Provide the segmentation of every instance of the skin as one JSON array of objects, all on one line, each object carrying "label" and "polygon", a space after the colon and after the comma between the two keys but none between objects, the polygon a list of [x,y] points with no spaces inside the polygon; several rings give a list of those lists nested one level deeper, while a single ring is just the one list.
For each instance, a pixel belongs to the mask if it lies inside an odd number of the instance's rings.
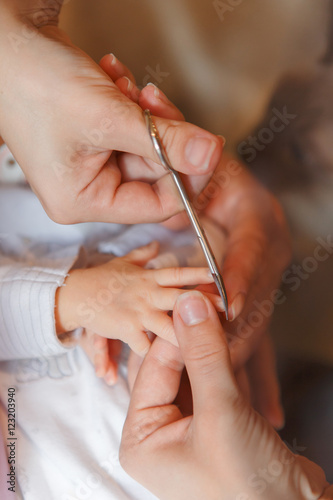
[{"label": "skin", "polygon": [[[146,332],[151,332],[177,345],[172,320],[167,313],[172,310],[178,295],[186,292],[180,288],[201,283],[211,283],[213,279],[208,268],[195,268],[143,269],[148,261],[156,256],[158,251],[158,245],[155,241],[149,245],[132,251],[124,257],[114,259],[104,264],[86,269],[79,269],[71,271],[63,286],[58,288],[56,296],[56,327],[58,334],[80,327],[90,330],[99,336],[112,339],[118,339],[129,344],[132,350],[142,356],[149,352],[150,342]],[[221,311],[222,301],[218,295],[209,294],[212,301]]]},{"label": "skin", "polygon": [[[60,4],[50,9],[47,1],[26,2],[22,0],[0,0],[0,133],[14,155],[50,217],[60,223],[72,223],[86,221],[101,221],[127,223],[162,221],[181,211],[182,206],[171,180],[162,167],[155,163],[157,159],[149,137],[139,103],[125,95],[105,72],[88,55],[72,44],[68,36],[57,27]],[[156,117],[156,124],[170,159],[176,169],[190,177],[186,180],[191,192],[199,193],[208,182],[221,157],[223,140],[193,125],[179,120]],[[149,170],[149,180],[143,179],[140,173]],[[194,183],[190,178],[196,176]]]},{"label": "skin", "polygon": [[[226,336],[212,304],[200,292],[190,292],[177,299],[173,317],[176,335],[179,343],[179,349],[157,338],[142,364],[133,389],[129,411],[124,428],[120,456],[121,464],[129,474],[162,500],[198,500],[204,498],[208,500],[239,500],[266,499],[315,500],[333,497],[323,471],[318,466],[304,458],[294,454],[289,450],[266,420],[253,410],[243,396],[237,384],[232,367]],[[178,392],[184,363],[190,380],[193,400],[193,414],[184,417],[178,405],[173,404]]]},{"label": "skin", "polygon": [[[264,316],[260,325],[251,329],[251,335],[246,338],[238,337],[239,317],[243,325],[257,308],[254,303],[255,299],[266,300],[270,297],[272,290],[278,287],[281,275],[290,258],[289,238],[283,213],[275,198],[258,183],[247,171],[243,165],[232,157],[226,156],[220,164],[207,189],[196,202],[196,209],[208,215],[226,235],[227,241],[225,261],[223,265],[223,275],[227,288],[229,300],[229,316],[235,320],[226,325],[231,342],[230,347],[236,375],[241,382],[243,390],[259,412],[264,415],[276,428],[280,428],[284,421],[275,369],[274,355],[269,337],[267,332],[271,315]],[[103,68],[129,98],[140,101],[143,108],[149,108],[153,114],[167,118],[183,120],[182,114],[166,97],[160,90],[153,86],[147,86],[141,92],[136,88],[134,79],[129,70],[113,56],[108,55],[102,59],[101,64]],[[117,359],[113,354],[112,341],[98,338],[89,329],[85,343],[92,359],[96,359],[96,371],[110,383],[115,383],[117,376]],[[168,221],[167,225],[172,228],[179,228],[188,223],[187,217],[181,214]],[[207,292],[216,293],[215,286],[204,287]],[[149,179],[150,173],[146,168],[144,174]],[[265,273],[259,270],[265,265]],[[128,79],[132,84],[129,88]]]}]

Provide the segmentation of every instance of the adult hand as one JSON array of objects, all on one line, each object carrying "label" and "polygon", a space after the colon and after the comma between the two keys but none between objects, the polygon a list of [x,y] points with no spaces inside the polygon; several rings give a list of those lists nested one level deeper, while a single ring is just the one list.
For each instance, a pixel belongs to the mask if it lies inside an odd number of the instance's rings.
[{"label": "adult hand", "polygon": [[[120,456],[121,462],[126,471],[147,488],[161,500],[202,500],[251,500],[256,499],[285,500],[318,500],[328,486],[323,471],[316,465],[304,458],[293,454],[280,439],[271,426],[250,407],[241,395],[234,376],[226,338],[217,315],[210,301],[198,292],[192,291],[178,299],[174,312],[174,323],[180,350],[158,338],[154,342],[140,369],[133,391],[127,419],[124,428]],[[192,387],[193,401],[193,415],[185,418],[173,403],[178,391],[184,360]]]},{"label": "adult hand", "polygon": [[[153,163],[157,160],[139,104],[139,93],[130,79],[123,79],[132,100],[123,93],[107,74],[84,53],[72,44],[68,38],[57,26],[58,9],[50,8],[50,2],[31,1],[28,8],[23,0],[0,0],[0,132],[19,163],[50,217],[61,223],[71,223],[83,221],[102,221],[126,223],[162,221],[182,210],[182,204],[170,178],[161,166]],[[156,117],[156,124],[171,162],[176,169],[186,174],[200,177],[193,189],[197,192],[203,188],[220,159],[223,140],[193,125],[175,120]],[[146,169],[149,173],[149,180],[142,180],[140,173]],[[55,7],[62,2],[51,2]],[[105,64],[112,64],[112,57]],[[131,153],[123,155],[118,152]]]},{"label": "adult hand", "polygon": [[[196,202],[198,207],[202,207],[205,214],[217,223],[226,234],[226,249],[222,272],[229,300],[229,314],[231,321],[225,324],[234,367],[236,371],[247,363],[256,350],[262,337],[267,331],[270,319],[276,306],[283,303],[286,299],[278,289],[282,274],[289,261],[291,255],[288,230],[282,210],[276,199],[252,176],[240,162],[230,157],[224,157],[210,184]],[[273,417],[277,426],[283,424],[278,414]]]}]

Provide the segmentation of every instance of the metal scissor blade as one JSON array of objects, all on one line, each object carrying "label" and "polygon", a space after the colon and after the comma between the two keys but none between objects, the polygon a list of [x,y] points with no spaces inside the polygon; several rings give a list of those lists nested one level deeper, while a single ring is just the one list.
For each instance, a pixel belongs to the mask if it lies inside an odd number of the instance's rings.
[{"label": "metal scissor blade", "polygon": [[192,224],[208,264],[221,298],[225,311],[226,319],[229,320],[228,311],[228,303],[227,296],[223,280],[215,259],[214,254],[196,213],[187,193],[179,174],[171,165],[166,155],[156,127],[153,121],[149,110],[145,110],[144,114],[148,130],[155,150],[164,168],[170,172],[180,195],[189,218]]},{"label": "metal scissor blade", "polygon": [[229,320],[228,309],[228,301],[226,292],[223,280],[221,275],[219,272],[218,274],[212,273],[214,280],[215,283],[217,287],[222,300],[223,306],[224,306],[226,319]]}]

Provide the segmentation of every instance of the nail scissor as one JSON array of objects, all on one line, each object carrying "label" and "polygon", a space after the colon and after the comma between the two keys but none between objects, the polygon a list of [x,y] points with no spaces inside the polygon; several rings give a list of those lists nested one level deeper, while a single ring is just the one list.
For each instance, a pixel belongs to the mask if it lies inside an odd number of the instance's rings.
[{"label": "nail scissor", "polygon": [[203,251],[209,267],[222,300],[225,311],[226,318],[228,321],[228,301],[224,283],[211,247],[205,233],[187,193],[179,174],[171,165],[168,159],[160,138],[155,124],[149,110],[145,110],[144,114],[149,133],[155,150],[163,166],[171,175],[177,188],[182,200],[189,218],[191,222]]}]

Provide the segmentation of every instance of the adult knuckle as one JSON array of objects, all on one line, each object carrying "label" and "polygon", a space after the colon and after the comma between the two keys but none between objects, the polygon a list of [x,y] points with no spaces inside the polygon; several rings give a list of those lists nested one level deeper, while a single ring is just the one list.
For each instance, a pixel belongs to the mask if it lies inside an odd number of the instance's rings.
[{"label": "adult knuckle", "polygon": [[199,344],[191,346],[189,349],[187,359],[196,364],[202,375],[207,375],[214,371],[216,367],[220,365],[222,358],[226,355],[225,348],[222,346],[218,347],[210,342],[203,342]]}]

